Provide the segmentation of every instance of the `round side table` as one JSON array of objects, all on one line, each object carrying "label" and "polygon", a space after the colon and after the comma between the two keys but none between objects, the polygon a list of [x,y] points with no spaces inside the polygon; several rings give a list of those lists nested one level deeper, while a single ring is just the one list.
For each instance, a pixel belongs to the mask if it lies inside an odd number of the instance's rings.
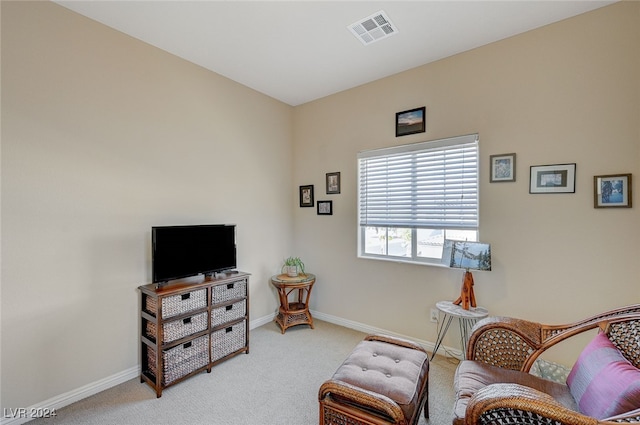
[{"label": "round side table", "polygon": [[[284,334],[286,329],[292,326],[304,324],[308,325],[313,329],[313,319],[309,310],[309,301],[312,288],[315,282],[315,275],[309,273],[292,277],[285,274],[275,275],[271,277],[271,284],[277,289],[280,302],[280,306],[275,321],[281,328],[281,332]],[[292,302],[289,300],[291,292],[294,293]]]},{"label": "round side table", "polygon": [[461,340],[461,346],[463,359],[466,358],[466,349],[471,330],[474,324],[479,320],[488,316],[488,309],[481,307],[471,307],[468,311],[460,306],[448,301],[441,301],[436,303],[437,309],[444,314],[443,320],[439,325],[436,342],[431,359],[435,357],[436,353],[444,338],[454,317],[458,318]]}]

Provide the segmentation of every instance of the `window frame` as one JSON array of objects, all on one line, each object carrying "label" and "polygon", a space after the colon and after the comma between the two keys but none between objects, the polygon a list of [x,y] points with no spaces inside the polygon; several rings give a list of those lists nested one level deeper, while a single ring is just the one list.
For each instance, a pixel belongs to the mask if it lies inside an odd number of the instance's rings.
[{"label": "window frame", "polygon": [[[358,199],[357,214],[357,225],[358,231],[357,254],[358,258],[410,263],[415,263],[425,265],[440,265],[440,258],[419,255],[417,234],[420,229],[442,231],[442,240],[447,239],[475,241],[479,240],[479,188],[480,184],[479,137],[477,133],[468,135],[379,149],[363,151],[359,152],[357,158],[358,163],[357,192]],[[363,199],[368,197],[363,192],[363,171],[363,161],[370,159],[381,159],[402,156],[413,156],[428,153],[436,153],[459,149],[466,150],[472,145],[473,155],[462,159],[470,164],[474,164],[473,171],[466,175],[468,167],[462,166],[462,181],[473,179],[473,190],[464,189],[461,199],[468,193],[472,200],[464,200],[465,204],[475,204],[475,224],[463,223],[459,225],[450,224],[430,225],[424,223],[406,222],[401,225],[376,221],[375,227],[367,223],[367,219],[363,220]],[[409,229],[411,237],[411,247],[409,256],[390,255],[388,251],[389,243],[389,230],[394,229]],[[366,237],[367,229],[373,227],[384,229],[384,250],[381,254],[366,252]],[[411,170],[411,181],[416,180],[419,168],[407,165],[406,170]],[[454,168],[448,161],[443,167],[443,178],[449,175],[446,167]],[[410,203],[412,209],[418,209],[420,203],[412,199]],[[454,234],[460,230],[467,230],[464,235]],[[441,196],[449,190],[445,184]],[[419,185],[411,182],[411,188],[416,189]],[[390,192],[384,192],[387,199]]]}]

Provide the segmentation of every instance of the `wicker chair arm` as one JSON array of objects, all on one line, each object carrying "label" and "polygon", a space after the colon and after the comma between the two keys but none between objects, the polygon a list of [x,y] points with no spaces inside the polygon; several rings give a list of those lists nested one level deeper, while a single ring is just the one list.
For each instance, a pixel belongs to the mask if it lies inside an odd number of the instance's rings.
[{"label": "wicker chair arm", "polygon": [[323,383],[320,388],[318,396],[320,403],[328,396],[332,395],[340,398],[348,403],[358,407],[363,408],[377,412],[391,419],[392,423],[403,423],[404,419],[404,414],[398,404],[391,399],[383,395],[359,388],[353,386],[345,382],[331,379]]},{"label": "wicker chair arm", "polygon": [[394,336],[395,337],[384,336],[386,335],[373,334],[375,335],[369,335],[364,338],[364,340],[371,341],[378,341],[403,347],[408,348],[415,349],[426,353],[426,350],[421,346],[412,341]]},{"label": "wicker chair arm", "polygon": [[492,384],[478,391],[470,400],[466,410],[465,425],[526,423],[532,425],[543,424],[594,425],[599,424],[598,420],[568,409],[556,401],[550,396],[531,388],[515,384]]},{"label": "wicker chair arm", "polygon": [[548,325],[510,317],[488,317],[478,322],[474,327],[467,346],[467,359],[479,361],[500,367],[528,372],[535,361],[545,350],[580,333],[596,328],[604,330],[613,329],[608,335],[612,341],[636,367],[640,367],[640,353],[635,342],[639,332],[637,326],[640,321],[640,304],[635,304],[602,313],[574,323],[558,325]]}]

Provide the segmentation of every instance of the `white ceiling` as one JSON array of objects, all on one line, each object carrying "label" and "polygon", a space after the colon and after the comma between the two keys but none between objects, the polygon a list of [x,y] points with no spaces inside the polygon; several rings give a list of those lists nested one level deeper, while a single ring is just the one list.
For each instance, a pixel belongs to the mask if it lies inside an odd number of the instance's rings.
[{"label": "white ceiling", "polygon": [[[144,0],[140,1],[54,0],[58,4],[293,106],[301,104],[394,74],[610,4],[615,1],[576,0],[564,1],[486,1],[482,0],[460,1],[227,1]],[[384,11],[398,30],[397,34],[365,46],[347,29],[350,24],[380,11]]]}]

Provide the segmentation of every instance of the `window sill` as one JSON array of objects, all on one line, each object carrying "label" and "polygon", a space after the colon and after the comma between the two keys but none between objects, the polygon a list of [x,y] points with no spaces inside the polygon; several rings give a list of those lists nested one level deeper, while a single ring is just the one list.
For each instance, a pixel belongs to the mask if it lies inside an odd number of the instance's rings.
[{"label": "window sill", "polygon": [[441,268],[445,268],[449,269],[450,267],[446,265],[434,262],[418,261],[407,259],[400,257],[382,257],[366,255],[362,255],[358,254],[357,258],[365,260],[383,261],[387,262],[407,264],[423,266],[428,266]]}]

